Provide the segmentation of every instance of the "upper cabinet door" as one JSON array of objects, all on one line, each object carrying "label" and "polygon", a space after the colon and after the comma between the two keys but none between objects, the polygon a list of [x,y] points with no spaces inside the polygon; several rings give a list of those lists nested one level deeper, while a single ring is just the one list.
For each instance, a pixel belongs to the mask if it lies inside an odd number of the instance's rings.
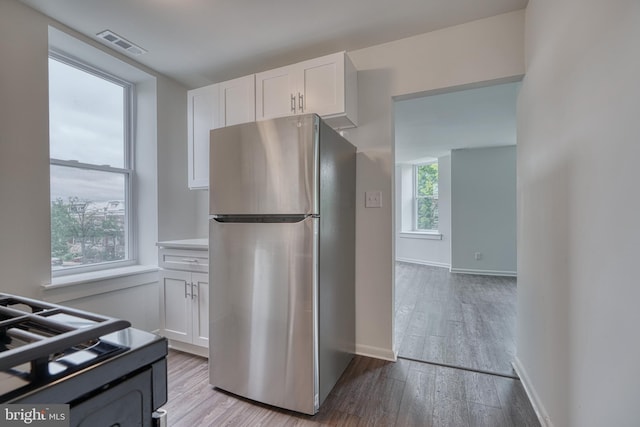
[{"label": "upper cabinet door", "polygon": [[208,188],[209,180],[209,137],[211,129],[218,127],[219,105],[219,101],[218,84],[212,85],[188,91],[188,187],[192,189]]},{"label": "upper cabinet door", "polygon": [[267,119],[292,115],[297,113],[297,70],[295,66],[288,66],[256,74],[256,120]]},{"label": "upper cabinet door", "polygon": [[292,115],[315,113],[321,116],[334,128],[346,128],[356,126],[357,106],[357,73],[352,63],[344,51],[337,53],[256,74],[256,120],[268,119]]},{"label": "upper cabinet door", "polygon": [[341,52],[297,64],[299,83],[298,81],[299,92],[297,96],[298,113],[315,113],[321,116],[344,113],[345,109],[345,83],[344,62],[345,54]]},{"label": "upper cabinet door", "polygon": [[219,88],[220,95],[219,99],[220,119],[220,127],[255,121],[255,79],[254,75],[247,76],[220,83]]}]

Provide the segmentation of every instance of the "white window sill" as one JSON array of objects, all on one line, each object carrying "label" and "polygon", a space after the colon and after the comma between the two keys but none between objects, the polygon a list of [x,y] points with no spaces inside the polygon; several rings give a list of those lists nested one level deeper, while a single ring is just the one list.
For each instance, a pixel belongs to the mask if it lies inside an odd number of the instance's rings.
[{"label": "white window sill", "polygon": [[124,267],[62,276],[53,278],[50,284],[43,285],[43,297],[46,301],[57,303],[130,288],[157,283],[157,273],[159,270],[158,266],[152,265],[135,265]]},{"label": "white window sill", "polygon": [[399,237],[404,238],[424,239],[433,240],[442,240],[443,234],[436,232],[414,231],[403,231],[399,233]]},{"label": "white window sill", "polygon": [[150,272],[158,271],[158,267],[151,265],[135,265],[125,267],[101,270],[83,273],[66,275],[65,276],[53,277],[51,283],[43,286],[45,289],[49,289],[70,286],[111,279]]}]

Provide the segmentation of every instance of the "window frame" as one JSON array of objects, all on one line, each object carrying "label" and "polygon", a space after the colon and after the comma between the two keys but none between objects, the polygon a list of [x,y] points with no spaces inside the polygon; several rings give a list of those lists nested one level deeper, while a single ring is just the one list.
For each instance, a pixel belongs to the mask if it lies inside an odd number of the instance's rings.
[{"label": "window frame", "polygon": [[[418,213],[419,199],[425,199],[430,198],[433,200],[439,201],[439,197],[429,196],[422,196],[418,195],[418,169],[422,166],[426,166],[439,163],[437,159],[427,162],[418,163],[413,165],[413,192],[412,196],[413,202],[413,222],[412,227],[414,232],[423,233],[430,233],[435,234],[439,233],[439,217],[438,220],[438,228],[424,229],[418,228]],[[438,177],[438,187],[439,185],[439,175]]]},{"label": "window frame", "polygon": [[124,221],[126,245],[125,250],[125,259],[70,267],[56,270],[51,266],[52,277],[58,277],[91,272],[100,271],[129,266],[137,264],[137,231],[134,220],[135,216],[136,197],[134,193],[135,169],[134,155],[135,151],[135,105],[136,99],[135,84],[91,65],[56,49],[49,49],[48,60],[52,59],[115,84],[123,88],[123,104],[124,152],[123,167],[118,167],[80,162],[79,161],[50,158],[49,166],[58,166],[120,174],[124,176],[124,190],[125,216]]}]

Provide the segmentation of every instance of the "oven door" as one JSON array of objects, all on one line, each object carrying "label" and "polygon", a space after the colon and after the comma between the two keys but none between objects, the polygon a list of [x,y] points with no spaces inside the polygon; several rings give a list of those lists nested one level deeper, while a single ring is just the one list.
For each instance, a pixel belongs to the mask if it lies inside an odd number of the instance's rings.
[{"label": "oven door", "polygon": [[113,426],[126,427],[152,427],[152,369],[146,369],[140,373],[109,386],[105,389],[90,395],[86,399],[76,403],[72,403],[70,409],[70,427],[109,427]]}]

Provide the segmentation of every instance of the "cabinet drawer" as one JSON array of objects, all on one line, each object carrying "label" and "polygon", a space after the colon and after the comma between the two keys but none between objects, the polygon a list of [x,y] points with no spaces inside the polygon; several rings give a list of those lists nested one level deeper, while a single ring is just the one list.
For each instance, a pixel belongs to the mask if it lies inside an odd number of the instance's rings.
[{"label": "cabinet drawer", "polygon": [[169,269],[190,271],[199,272],[208,272],[209,263],[208,256],[208,251],[173,249],[168,249],[160,248],[159,253],[159,264],[160,268]]}]

